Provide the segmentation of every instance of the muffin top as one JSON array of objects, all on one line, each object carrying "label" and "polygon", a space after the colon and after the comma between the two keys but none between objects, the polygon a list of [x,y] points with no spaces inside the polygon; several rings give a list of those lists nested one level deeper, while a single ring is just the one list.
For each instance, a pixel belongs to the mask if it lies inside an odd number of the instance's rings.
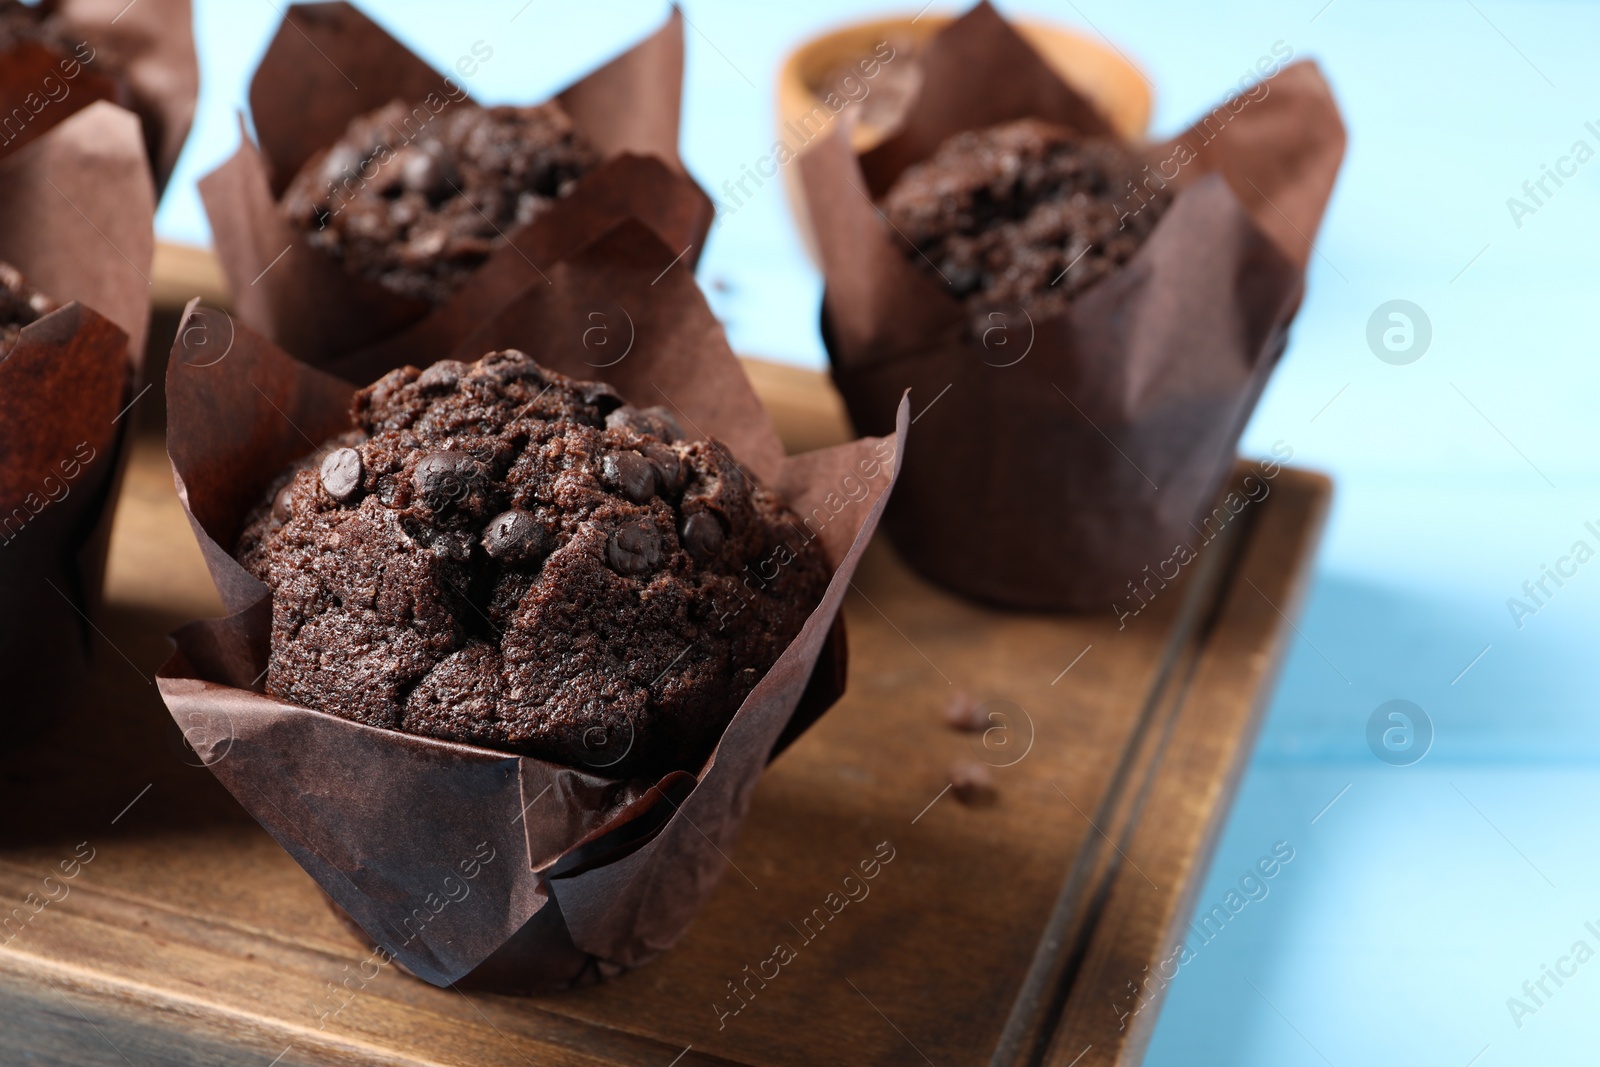
[{"label": "muffin top", "polygon": [[438,304],[446,300],[513,230],[529,222],[570,191],[578,178],[599,161],[566,114],[554,101],[531,107],[492,107],[446,102],[439,111],[395,101],[352,121],[341,140],[308,160],[286,190],[280,208],[291,224],[306,234],[310,243],[342,263],[345,268],[400,295]]},{"label": "muffin top", "polygon": [[504,350],[470,364],[452,361],[394,371],[353,397],[352,430],[297,463],[274,483],[247,520],[234,554],[274,592],[268,694],[365,724],[529,755],[617,778],[699,767],[740,704],[798,632],[826,589],[831,571],[812,535],[774,493],[755,482],[715,440],[689,440],[668,410],[631,408],[606,384],[574,380],[542,368],[521,352]]},{"label": "muffin top", "polygon": [[52,299],[29,286],[21,272],[9,264],[0,261],[0,356],[8,353],[18,340],[22,329],[60,307]]},{"label": "muffin top", "polygon": [[946,281],[968,311],[970,331],[979,336],[993,323],[993,314],[1010,315],[1023,308],[1033,317],[1062,313],[1074,298],[1131,259],[1171,200],[1159,179],[1146,181],[1145,163],[1116,141],[1082,138],[1064,129],[1031,118],[951,136],[930,158],[906,168],[885,196],[881,206],[893,226],[907,239],[901,244],[911,262]]}]

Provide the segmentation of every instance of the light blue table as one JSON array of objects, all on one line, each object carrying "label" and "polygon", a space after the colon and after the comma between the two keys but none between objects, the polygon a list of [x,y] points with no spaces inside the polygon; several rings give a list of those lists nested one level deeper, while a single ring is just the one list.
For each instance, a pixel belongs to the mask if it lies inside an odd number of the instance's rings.
[{"label": "light blue table", "polygon": [[[1599,811],[1600,559],[1583,566],[1519,627],[1506,603],[1581,540],[1600,551],[1599,525],[1600,355],[1594,310],[1600,287],[1600,160],[1589,162],[1530,215],[1514,220],[1506,202],[1583,140],[1600,150],[1600,62],[1600,7],[1571,3],[1319,1],[1213,5],[1062,0],[1004,5],[1102,31],[1145,66],[1158,89],[1157,132],[1176,130],[1279,41],[1322,62],[1340,97],[1352,138],[1291,347],[1244,439],[1247,453],[1289,441],[1297,462],[1333,473],[1340,489],[1312,600],[1202,898],[1208,908],[1274,842],[1291,842],[1297,858],[1174,983],[1148,1059],[1152,1065],[1289,1065],[1592,1063],[1600,1059],[1600,962],[1562,962],[1578,940],[1600,952],[1600,872],[1592,819]],[[666,12],[660,0],[576,4],[517,0],[455,4],[372,0],[366,9],[440,67],[484,40],[496,53],[468,85],[480,98],[526,100],[557,88],[655,26]],[[684,157],[705,186],[717,186],[771,144],[773,71],[789,43],[833,23],[893,4],[820,0],[786,4],[691,0]],[[824,360],[815,325],[821,283],[800,250],[776,182],[718,227],[699,274],[737,349],[819,367]],[[192,181],[231,152],[247,78],[280,14],[272,0],[196,0],[205,82],[200,118],[158,222],[163,237],[203,243],[208,235]],[[1399,697],[1425,709],[1437,736],[1420,763],[1391,767],[1368,750],[1366,723],[1379,704]],[[1370,314],[1396,297],[1423,307],[1434,337],[1421,361],[1399,367],[1377,360],[1364,339]],[[1535,992],[1545,965],[1574,973]]]}]

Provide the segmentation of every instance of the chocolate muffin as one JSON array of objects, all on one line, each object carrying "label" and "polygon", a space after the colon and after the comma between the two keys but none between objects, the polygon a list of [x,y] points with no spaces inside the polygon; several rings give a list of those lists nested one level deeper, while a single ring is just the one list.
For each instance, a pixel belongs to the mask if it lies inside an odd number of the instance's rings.
[{"label": "chocolate muffin", "polygon": [[553,374],[520,352],[503,350],[472,364],[451,361],[395,371],[354,395],[351,430],[296,464],[272,486],[246,522],[235,556],[273,590],[271,654],[265,685],[272,696],[370,725],[533,756],[616,778],[698,768],[743,700],[797,634],[825,590],[831,570],[799,520],[774,493],[755,482],[718,442],[688,439],[667,410],[632,408],[609,386]]},{"label": "chocolate muffin", "polygon": [[1171,199],[1165,189],[1147,187],[1144,162],[1115,141],[1084,138],[1039,120],[1025,119],[950,137],[931,158],[906,168],[883,199],[882,208],[890,222],[910,242],[905,254],[919,267],[940,276],[962,300],[969,314],[969,331],[981,337],[999,315],[1008,317],[1021,308],[1034,317],[1064,312],[1071,300],[1128,261],[1148,236]]},{"label": "chocolate muffin", "polygon": [[286,189],[280,208],[291,224],[306,234],[310,243],[342,263],[346,269],[404,296],[440,304],[515,230],[528,223],[569,193],[579,178],[599,161],[596,154],[577,133],[565,112],[554,102],[528,107],[481,107],[468,103],[445,103],[440,112],[396,101],[352,121],[342,139],[308,161]]},{"label": "chocolate muffin", "polygon": [[29,286],[21,272],[9,264],[0,261],[0,358],[8,353],[17,341],[23,329],[45,315],[58,309],[59,305],[50,298]]}]

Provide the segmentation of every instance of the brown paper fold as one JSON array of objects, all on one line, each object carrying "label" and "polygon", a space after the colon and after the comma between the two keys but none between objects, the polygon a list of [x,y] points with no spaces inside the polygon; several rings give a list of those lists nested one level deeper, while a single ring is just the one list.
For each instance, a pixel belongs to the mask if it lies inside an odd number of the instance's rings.
[{"label": "brown paper fold", "polygon": [[11,741],[42,728],[70,679],[80,677],[94,638],[91,620],[97,610],[127,421],[121,417],[137,376],[148,315],[147,275],[152,259],[154,194],[137,120],[132,114],[101,101],[84,109],[0,162],[0,259],[20,269],[30,284],[65,306],[28,326],[0,361],[0,669],[10,681],[2,735]]},{"label": "brown paper fold", "polygon": [[1314,64],[1297,62],[1166,143],[1133,146],[1175,198],[1145,244],[1128,264],[1053,317],[1012,314],[1003,328],[973,338],[962,306],[936,277],[908,260],[905,245],[874,205],[904,169],[956,133],[1032,115],[1094,136],[1107,136],[1106,124],[987,3],[981,3],[931,41],[923,61],[928,77],[897,133],[858,158],[840,129],[801,158],[801,175],[827,281],[821,322],[835,379],[859,433],[883,432],[899,397],[910,387],[921,423],[885,524],[903,557],[926,577],[966,595],[1007,606],[1052,610],[1109,606],[1201,532],[1195,524],[1214,502],[1245,424],[1283,347],[1302,293],[1305,266],[1342,157],[1345,132],[1330,91]]},{"label": "brown paper fold", "polygon": [[544,282],[548,267],[626,218],[641,219],[692,266],[698,258],[714,215],[711,202],[684,170],[677,151],[683,64],[682,19],[676,10],[659,31],[557,95],[579,131],[604,157],[553,209],[506,235],[507,240],[444,305],[399,296],[352,273],[311,245],[279,214],[278,199],[301,166],[342,136],[350,120],[397,99],[416,104],[432,96],[447,107],[472,102],[454,80],[438,73],[347,3],[292,5],[252,81],[251,107],[259,148],[242,129],[239,152],[199,183],[239,317],[283,348],[315,366],[360,349],[379,361],[429,361],[533,281]]},{"label": "brown paper fold", "polygon": [[193,121],[198,93],[198,65],[192,32],[190,0],[140,0],[134,5],[122,0],[43,0],[43,7],[57,11],[73,33],[80,34],[91,52],[63,55],[36,43],[26,43],[6,55],[0,78],[0,158],[14,152],[97,100],[107,100],[132,110],[138,116],[157,189],[165,187]]},{"label": "brown paper fold", "polygon": [[[169,448],[181,497],[231,617],[192,624],[176,635],[178,650],[157,678],[172,715],[195,736],[212,739],[203,756],[215,774],[373,941],[411,972],[438,985],[457,981],[508,991],[548,989],[599,980],[648,961],[679,939],[716,885],[764,764],[843,691],[843,647],[838,608],[894,482],[896,436],[788,458],[689,272],[647,226],[629,221],[557,264],[446,355],[475,358],[494,346],[517,346],[562,374],[608,381],[635,404],[667,406],[693,436],[714,435],[754,475],[784,494],[835,570],[826,594],[794,641],[746,700],[697,774],[625,782],[524,757],[367,727],[276,700],[258,691],[269,648],[270,600],[229,555],[248,511],[287,462],[347,425],[350,384],[294,360],[246,326],[192,304],[168,368]],[[904,434],[909,414],[902,404],[896,434]]]}]

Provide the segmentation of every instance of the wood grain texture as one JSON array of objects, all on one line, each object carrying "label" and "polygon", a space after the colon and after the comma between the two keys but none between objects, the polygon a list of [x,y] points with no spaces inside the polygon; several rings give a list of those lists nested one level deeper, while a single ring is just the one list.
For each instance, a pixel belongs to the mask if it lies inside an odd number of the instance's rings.
[{"label": "wood grain texture", "polygon": [[[251,1063],[289,1065],[904,1064],[1065,1063],[1137,1063],[1156,1011],[1148,1009],[1121,1032],[1109,1007],[1115,990],[1158,958],[1185,920],[1249,746],[1306,574],[1329,488],[1323,479],[1291,471],[1123,630],[1113,617],[1005,614],[943,594],[908,572],[883,542],[869,552],[845,606],[852,652],[847,696],[767,772],[721,889],[682,943],[654,964],[606,985],[551,998],[510,998],[437,989],[366,962],[370,951],[332,916],[312,882],[238,807],[186,749],[149,681],[174,625],[221,610],[176,501],[158,440],[140,439],[114,530],[108,610],[94,673],[77,680],[73,710],[48,737],[0,758],[0,1063],[83,1065]],[[842,408],[818,374],[752,363],[751,374],[792,450],[843,438]],[[1020,708],[988,735],[953,732],[940,718],[957,691]],[[999,800],[969,807],[943,789],[957,759],[991,763]],[[750,978],[782,943],[793,955],[773,978]],[[894,854],[866,881],[859,864],[888,853]]]}]

